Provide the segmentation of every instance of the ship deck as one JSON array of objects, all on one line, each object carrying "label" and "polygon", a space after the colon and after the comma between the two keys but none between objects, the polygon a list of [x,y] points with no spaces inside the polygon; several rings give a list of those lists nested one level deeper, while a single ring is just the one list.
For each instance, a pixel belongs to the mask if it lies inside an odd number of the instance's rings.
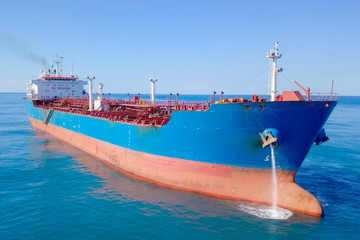
[{"label": "ship deck", "polygon": [[[254,94],[251,100],[243,98],[224,99],[220,101],[179,102],[178,100],[172,101],[158,101],[152,102],[144,99],[134,98],[133,100],[107,99],[102,99],[102,106],[106,105],[108,109],[107,111],[99,110],[89,111],[89,102],[88,98],[68,98],[49,100],[33,100],[34,107],[50,110],[94,117],[116,122],[120,122],[137,125],[147,126],[162,127],[168,123],[172,115],[172,111],[206,111],[210,108],[211,104],[224,103],[235,103],[258,102],[266,102],[266,98],[260,98]],[[338,94],[332,94],[312,94],[312,101],[319,101],[338,100]],[[276,101],[306,101],[303,99],[285,99],[281,98]]]},{"label": "ship deck", "polygon": [[65,99],[49,100],[33,100],[34,107],[63,112],[71,113],[105,119],[110,121],[147,126],[151,126],[160,127],[166,125],[170,119],[173,111],[205,111],[209,109],[211,102],[188,102],[168,101],[157,101],[154,103],[144,100],[139,100],[129,101],[114,99],[103,99],[102,104],[109,107],[109,111],[89,111],[89,100],[85,98],[63,98]]}]

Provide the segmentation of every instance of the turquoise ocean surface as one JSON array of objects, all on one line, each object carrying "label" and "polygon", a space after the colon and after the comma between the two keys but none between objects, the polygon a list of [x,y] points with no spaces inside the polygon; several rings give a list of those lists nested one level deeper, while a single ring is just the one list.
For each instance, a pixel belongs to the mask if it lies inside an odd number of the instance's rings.
[{"label": "turquoise ocean surface", "polygon": [[[30,125],[22,100],[24,93],[0,93],[0,240],[15,239],[360,239],[360,97],[342,97],[325,127],[330,140],[322,145],[313,146],[296,176],[297,183],[315,195],[323,205],[325,214],[323,218],[315,218],[295,213],[289,218],[285,220],[264,219],[243,211],[243,203],[218,199],[197,194],[169,189],[131,178],[120,173],[79,150],[58,140],[51,136],[35,130]],[[187,95],[181,96],[180,100],[209,100],[210,96]],[[169,96],[162,95],[163,100]]]}]

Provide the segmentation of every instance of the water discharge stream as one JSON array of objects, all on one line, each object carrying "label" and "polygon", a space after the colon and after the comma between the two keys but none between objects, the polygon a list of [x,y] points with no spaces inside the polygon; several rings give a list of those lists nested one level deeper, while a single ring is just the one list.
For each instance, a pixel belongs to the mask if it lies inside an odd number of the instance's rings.
[{"label": "water discharge stream", "polygon": [[276,167],[276,161],[274,147],[271,143],[270,145],[271,153],[272,172],[272,200],[273,214],[275,218],[277,215],[277,184]]},{"label": "water discharge stream", "polygon": [[272,185],[271,183],[272,191],[272,205],[270,206],[265,206],[247,203],[242,203],[238,205],[239,209],[240,210],[252,215],[254,215],[261,218],[272,219],[287,219],[293,215],[293,213],[289,210],[277,207],[277,181],[276,164],[275,151],[274,147],[271,143],[270,145],[271,153],[272,175]]}]

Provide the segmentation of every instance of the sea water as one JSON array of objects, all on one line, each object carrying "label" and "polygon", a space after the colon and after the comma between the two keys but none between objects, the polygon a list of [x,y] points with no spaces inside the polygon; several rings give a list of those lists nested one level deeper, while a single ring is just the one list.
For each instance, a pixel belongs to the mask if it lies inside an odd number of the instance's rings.
[{"label": "sea water", "polygon": [[[313,146],[296,176],[297,183],[315,195],[321,202],[325,214],[323,218],[315,218],[296,213],[286,219],[270,219],[262,218],[263,207],[235,201],[222,200],[193,193],[173,190],[130,178],[94,159],[88,155],[46,134],[36,131],[31,127],[22,102],[23,93],[0,93],[0,239],[185,239],[352,239],[359,239],[360,229],[360,97],[342,97],[325,127],[331,140],[319,146]],[[211,96],[186,95],[182,100],[209,100]]]}]

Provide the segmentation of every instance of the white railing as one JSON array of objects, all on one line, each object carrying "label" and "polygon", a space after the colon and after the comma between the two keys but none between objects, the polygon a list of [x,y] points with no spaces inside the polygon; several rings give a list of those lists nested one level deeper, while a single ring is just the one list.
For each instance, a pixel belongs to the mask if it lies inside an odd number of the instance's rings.
[{"label": "white railing", "polygon": [[311,93],[311,100],[316,101],[338,101],[339,95],[338,93]]}]

